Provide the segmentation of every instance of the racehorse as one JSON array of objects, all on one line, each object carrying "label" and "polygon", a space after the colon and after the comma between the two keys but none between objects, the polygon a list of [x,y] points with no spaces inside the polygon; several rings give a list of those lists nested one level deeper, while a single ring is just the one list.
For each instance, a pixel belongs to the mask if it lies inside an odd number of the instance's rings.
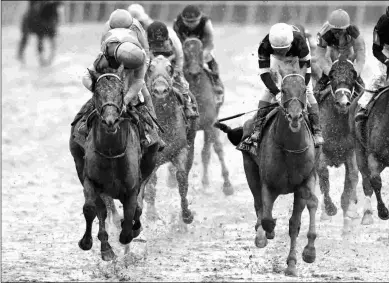
[{"label": "racehorse", "polygon": [[[377,201],[377,205],[378,215],[381,220],[389,220],[389,212],[384,203],[381,196],[382,181],[380,175],[383,170],[389,166],[389,87],[379,91],[368,106],[369,112],[367,120],[364,124],[364,129],[361,129],[361,124],[356,124],[354,117],[358,108],[356,99],[350,107],[350,112],[349,121],[351,130],[355,138],[356,154],[357,164],[362,176],[362,183],[365,196],[370,199],[374,191]],[[364,219],[367,218],[368,224],[372,223],[372,213],[370,200],[365,205]]]},{"label": "racehorse", "polygon": [[[23,63],[25,63],[24,57],[24,53],[30,34],[36,34],[38,41],[37,48],[39,56],[39,62],[41,66],[45,66],[51,64],[52,60],[54,59],[57,47],[56,42],[57,30],[59,23],[58,6],[62,5],[62,1],[29,1],[30,6],[22,18],[21,29],[22,36],[19,43],[17,59]],[[48,38],[51,46],[50,56],[45,60],[43,53],[44,51],[44,38]]]},{"label": "racehorse", "polygon": [[[307,205],[309,211],[310,221],[308,235],[308,243],[304,250],[302,255],[305,262],[311,263],[315,261],[316,255],[314,244],[316,237],[315,216],[318,204],[318,200],[315,194],[316,171],[315,164],[318,160],[319,150],[315,149],[312,134],[305,119],[306,113],[306,89],[304,76],[298,73],[293,73],[286,74],[286,70],[280,70],[282,78],[282,96],[280,106],[272,111],[263,129],[263,138],[254,152],[242,150],[245,174],[247,181],[254,198],[254,206],[257,217],[255,243],[258,248],[265,248],[268,239],[273,239],[275,235],[274,230],[276,223],[272,216],[273,205],[279,195],[294,193],[293,213],[289,221],[289,233],[291,240],[290,251],[287,260],[288,267],[285,272],[287,276],[297,276],[296,265],[297,261],[296,250],[296,243],[300,228],[302,212]],[[253,118],[244,123],[243,128],[231,129],[225,125],[219,123],[218,127],[227,133],[231,142],[236,145],[242,140],[242,136],[248,136],[253,128]]]},{"label": "racehorse", "polygon": [[344,220],[343,233],[349,232],[351,228],[350,224],[352,220],[359,217],[356,204],[357,200],[356,188],[358,181],[358,170],[355,153],[355,142],[349,124],[349,108],[353,99],[354,91],[354,86],[357,75],[352,62],[345,57],[341,56],[333,62],[329,75],[330,83],[328,87],[330,91],[324,91],[324,95],[320,94],[316,91],[315,95],[319,103],[320,109],[320,118],[322,127],[324,142],[320,156],[320,160],[317,165],[317,170],[319,178],[319,183],[321,191],[324,195],[324,204],[322,214],[322,220],[328,219],[328,216],[332,216],[337,213],[337,209],[332,200],[329,193],[330,189],[328,165],[338,167],[344,164],[345,168],[345,175],[344,188],[341,197],[341,204]]},{"label": "racehorse", "polygon": [[224,156],[223,146],[220,140],[219,131],[212,126],[216,121],[220,110],[221,104],[217,105],[215,101],[215,97],[210,76],[204,68],[203,65],[203,46],[201,41],[196,38],[188,38],[183,42],[184,60],[184,65],[183,69],[185,78],[189,83],[191,92],[193,93],[196,98],[199,107],[200,119],[198,126],[198,130],[203,130],[204,134],[204,145],[202,151],[203,174],[202,183],[204,187],[209,187],[209,177],[208,170],[211,153],[210,148],[212,143],[222,166],[222,175],[224,179],[223,189],[224,195],[229,195],[233,194],[233,188],[229,178],[229,172],[225,163]]},{"label": "racehorse", "polygon": [[173,87],[173,68],[169,60],[161,55],[152,59],[146,75],[146,84],[152,98],[156,113],[157,118],[161,125],[165,130],[161,137],[166,141],[167,146],[163,151],[158,153],[156,165],[154,172],[146,187],[145,199],[148,204],[147,213],[146,215],[151,221],[158,217],[155,208],[155,201],[157,177],[156,172],[159,167],[165,163],[171,162],[176,169],[176,179],[178,183],[179,191],[181,197],[182,217],[183,221],[188,224],[193,221],[193,215],[188,207],[187,192],[188,194],[188,176],[193,163],[194,153],[194,142],[196,134],[196,126],[197,119],[193,122],[186,120],[183,110]]},{"label": "racehorse", "polygon": [[158,148],[154,149],[149,148],[148,154],[142,155],[138,125],[139,119],[124,107],[124,84],[125,72],[122,64],[117,70],[108,68],[101,73],[89,69],[93,82],[93,102],[96,108],[88,117],[87,125],[91,129],[83,147],[74,140],[74,134],[79,126],[79,122],[72,126],[69,144],[70,150],[75,162],[77,173],[84,190],[85,202],[83,209],[86,222],[86,230],[84,236],[79,242],[79,247],[84,250],[91,249],[93,241],[91,236],[92,224],[97,214],[99,221],[99,228],[98,237],[101,242],[101,251],[102,259],[108,261],[114,259],[115,255],[108,241],[108,235],[105,228],[105,222],[107,215],[107,208],[106,199],[119,199],[123,206],[124,221],[122,223],[122,229],[119,240],[123,244],[128,244],[140,234],[141,228],[140,216],[142,212],[144,183],[147,182],[155,166],[155,158]]}]

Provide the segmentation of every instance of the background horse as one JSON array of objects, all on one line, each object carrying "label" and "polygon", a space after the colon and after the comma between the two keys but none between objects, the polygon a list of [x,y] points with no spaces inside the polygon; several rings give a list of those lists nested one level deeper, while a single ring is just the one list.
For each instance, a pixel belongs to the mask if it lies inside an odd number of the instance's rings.
[{"label": "background horse", "polygon": [[[310,217],[310,222],[308,234],[308,243],[303,252],[303,261],[310,263],[314,262],[316,255],[314,244],[316,238],[315,217],[318,201],[315,195],[315,183],[316,179],[315,160],[319,151],[315,150],[313,138],[308,126],[304,119],[306,100],[306,92],[305,80],[302,75],[293,73],[286,75],[280,70],[282,78],[282,104],[268,126],[264,128],[262,140],[257,148],[256,155],[252,153],[243,151],[244,169],[249,186],[254,198],[254,204],[257,217],[255,243],[257,247],[264,248],[267,244],[267,239],[273,239],[274,235],[275,221],[272,216],[273,205],[279,195],[293,193],[294,197],[293,213],[289,221],[289,233],[291,240],[290,252],[287,261],[286,275],[297,276],[296,265],[297,261],[296,252],[296,241],[300,228],[302,212],[307,204]],[[252,120],[247,120],[243,128],[246,133],[252,127]]]},{"label": "background horse", "polygon": [[[380,175],[383,170],[389,166],[389,88],[387,88],[374,98],[370,105],[372,107],[365,125],[366,137],[361,136],[361,129],[356,126],[354,118],[357,110],[358,112],[357,100],[354,101],[350,109],[349,121],[352,132],[355,137],[356,155],[358,167],[361,173],[364,193],[370,199],[371,195],[375,192],[377,203],[378,216],[383,220],[389,220],[389,213],[382,199],[381,195],[382,181]],[[370,219],[372,214],[370,201],[368,201],[369,208],[366,204],[364,218]]]},{"label": "background horse", "polygon": [[162,136],[167,145],[162,152],[158,153],[156,166],[152,177],[147,185],[146,194],[146,202],[148,203],[147,216],[151,221],[158,217],[155,210],[155,200],[157,177],[156,172],[159,167],[165,163],[171,162],[176,169],[176,179],[178,183],[179,191],[181,199],[182,217],[183,221],[188,224],[193,221],[193,215],[188,207],[187,192],[188,194],[188,176],[193,163],[194,153],[194,142],[196,134],[196,126],[197,118],[194,122],[186,120],[183,110],[177,96],[174,92],[172,85],[173,75],[174,70],[169,60],[160,54],[151,61],[146,77],[146,83],[152,98],[158,120],[165,131]]},{"label": "background horse", "polygon": [[212,143],[214,145],[214,149],[218,156],[222,167],[222,175],[224,180],[223,189],[224,194],[229,195],[233,194],[233,188],[229,179],[229,172],[225,163],[224,156],[223,146],[220,140],[219,131],[212,126],[217,120],[221,104],[216,106],[215,98],[215,94],[213,90],[211,79],[209,75],[203,66],[203,49],[202,42],[196,38],[188,38],[183,42],[184,60],[184,65],[183,69],[185,77],[189,83],[191,92],[193,93],[196,98],[200,115],[198,130],[204,130],[204,146],[202,150],[203,176],[202,183],[205,187],[209,186],[209,179],[208,170],[210,159],[210,148]]},{"label": "background horse", "polygon": [[[62,6],[62,1],[29,1],[29,7],[22,19],[21,28],[22,36],[19,45],[17,59],[25,64],[24,55],[25,50],[30,34],[35,34],[37,37],[37,48],[39,56],[39,62],[41,66],[50,65],[54,57],[57,49],[56,42],[57,29],[59,22],[59,16],[58,9],[61,4]],[[51,46],[51,52],[49,57],[45,59],[43,54],[44,50],[44,38],[48,38]]]},{"label": "background horse", "polygon": [[127,244],[140,234],[141,228],[140,218],[142,211],[142,202],[137,200],[138,194],[142,198],[141,183],[147,181],[155,165],[155,154],[157,149],[151,150],[149,154],[142,158],[139,130],[135,123],[139,122],[136,117],[128,114],[123,106],[124,86],[123,79],[125,75],[123,71],[123,64],[115,71],[108,68],[104,74],[89,70],[93,80],[93,101],[96,108],[93,116],[89,116],[87,125],[91,128],[83,149],[73,138],[74,132],[78,127],[80,122],[75,124],[71,130],[71,135],[69,144],[71,153],[74,159],[78,176],[84,188],[85,203],[83,209],[86,222],[86,230],[84,236],[79,242],[79,247],[84,250],[91,249],[93,241],[91,236],[92,224],[96,214],[99,220],[99,230],[98,237],[101,242],[101,254],[103,260],[112,260],[115,255],[108,241],[108,235],[105,228],[105,222],[107,215],[106,198],[119,199],[123,206],[124,221],[122,223],[122,229],[119,240],[123,244]]},{"label": "background horse", "polygon": [[329,193],[330,189],[328,165],[338,167],[345,164],[345,175],[344,188],[341,197],[341,205],[343,212],[344,221],[343,232],[346,233],[351,229],[350,222],[354,219],[359,217],[357,211],[357,199],[356,188],[358,181],[358,170],[356,162],[354,139],[349,126],[348,118],[349,108],[351,104],[355,82],[357,75],[352,62],[344,57],[340,57],[339,59],[333,62],[329,75],[330,80],[329,91],[325,90],[323,94],[315,93],[317,99],[320,107],[320,117],[323,134],[324,142],[320,156],[320,160],[317,166],[317,170],[319,178],[319,183],[321,191],[324,195],[324,202],[321,219],[324,220],[337,213],[337,209],[332,200]]}]

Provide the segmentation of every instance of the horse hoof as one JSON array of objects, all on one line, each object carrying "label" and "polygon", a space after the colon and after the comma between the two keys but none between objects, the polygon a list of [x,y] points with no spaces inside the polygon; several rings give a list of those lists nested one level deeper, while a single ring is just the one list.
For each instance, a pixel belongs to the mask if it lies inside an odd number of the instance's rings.
[{"label": "horse hoof", "polygon": [[124,235],[123,230],[120,234],[119,238],[119,242],[123,245],[127,245],[128,244],[133,240],[132,233],[127,234],[129,235]]},{"label": "horse hoof", "polygon": [[83,250],[86,251],[91,249],[93,244],[93,240],[90,236],[87,240],[84,236],[78,243],[79,247]]},{"label": "horse hoof", "polygon": [[389,218],[389,213],[388,209],[384,206],[380,207],[378,207],[378,215],[381,220],[388,220]]},{"label": "horse hoof", "polygon": [[330,216],[333,216],[337,214],[337,207],[331,202],[330,204],[326,205],[325,206],[326,213]]},{"label": "horse hoof", "polygon": [[266,232],[266,238],[269,239],[274,239],[275,235],[275,231],[274,230],[270,233]]},{"label": "horse hoof", "polygon": [[262,228],[258,228],[257,233],[256,231],[255,243],[256,247],[261,248],[262,248],[266,247],[268,242],[266,237],[265,234],[264,230]]},{"label": "horse hoof", "polygon": [[191,212],[189,216],[185,216],[183,213],[182,217],[183,221],[185,224],[191,224],[193,222],[194,218],[193,214]]},{"label": "horse hoof", "polygon": [[321,214],[320,220],[323,221],[327,221],[332,219],[332,217],[328,215],[324,210]]},{"label": "horse hoof", "polygon": [[372,215],[372,212],[370,210],[366,210],[368,211],[365,211],[361,222],[362,225],[372,225],[374,222]]},{"label": "horse hoof", "polygon": [[101,251],[101,255],[103,260],[106,261],[110,261],[114,259],[115,259],[116,256],[112,249],[109,249],[105,251]]},{"label": "horse hoof", "polygon": [[316,252],[315,247],[312,247],[306,246],[303,251],[302,257],[305,262],[308,263],[313,263],[315,261],[316,257]]},{"label": "horse hoof", "polygon": [[285,275],[288,276],[293,277],[297,277],[297,270],[295,266],[288,266],[285,271]]},{"label": "horse hoof", "polygon": [[227,196],[229,196],[233,194],[234,192],[234,190],[231,184],[225,184],[223,187],[223,193]]}]

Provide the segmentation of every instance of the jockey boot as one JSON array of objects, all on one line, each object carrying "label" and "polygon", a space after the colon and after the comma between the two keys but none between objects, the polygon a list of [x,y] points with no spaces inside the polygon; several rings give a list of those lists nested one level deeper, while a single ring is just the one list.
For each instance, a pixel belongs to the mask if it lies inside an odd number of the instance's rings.
[{"label": "jockey boot", "polygon": [[191,97],[188,92],[185,96],[185,94],[183,95],[184,99],[185,114],[188,119],[196,119],[198,116],[199,118],[199,113],[197,109],[197,103],[191,99]]},{"label": "jockey boot", "polygon": [[363,93],[365,88],[365,84],[361,77],[359,76],[356,80],[355,82],[354,91],[351,98],[351,100],[352,102],[355,98]]},{"label": "jockey boot", "polygon": [[324,138],[323,140],[322,134],[319,116],[319,109],[318,104],[314,104],[310,106],[312,107],[308,107],[308,117],[312,127],[315,147],[318,147],[324,143]]},{"label": "jockey boot", "polygon": [[218,104],[222,103],[224,94],[224,86],[220,78],[219,74],[219,70],[218,65],[213,57],[212,60],[208,62],[208,66],[212,72],[212,75],[214,83],[214,90],[216,94],[216,103]]},{"label": "jockey boot", "polygon": [[317,93],[323,91],[326,87],[329,81],[329,77],[323,73],[321,78],[317,81],[314,91],[314,93]]},{"label": "jockey boot", "polygon": [[271,105],[271,103],[264,101],[260,101],[258,105],[259,111],[258,109],[257,114],[254,120],[254,127],[253,132],[250,137],[252,141],[259,143],[262,137],[262,135],[263,125],[266,119],[266,116],[269,112],[269,107],[265,107]]},{"label": "jockey boot", "polygon": [[356,123],[357,122],[361,121],[362,122],[366,120],[368,116],[368,114],[367,107],[363,107],[361,104],[360,107],[357,112],[354,118]]}]

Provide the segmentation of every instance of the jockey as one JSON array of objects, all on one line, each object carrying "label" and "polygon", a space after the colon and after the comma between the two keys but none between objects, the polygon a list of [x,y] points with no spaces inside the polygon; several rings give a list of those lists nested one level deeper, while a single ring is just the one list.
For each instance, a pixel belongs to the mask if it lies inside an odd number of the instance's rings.
[{"label": "jockey", "polygon": [[[106,67],[117,68],[123,63],[127,73],[126,75],[125,88],[126,94],[124,98],[124,104],[127,105],[131,102],[136,103],[136,97],[141,101],[144,100],[147,109],[142,109],[146,117],[151,114],[154,120],[156,116],[150,95],[145,85],[144,80],[147,68],[148,58],[145,49],[141,43],[142,40],[147,42],[144,36],[139,42],[139,37],[143,36],[144,32],[142,27],[139,28],[129,12],[121,9],[117,9],[111,15],[107,25],[111,28],[102,36],[101,50],[93,64],[88,69],[98,71]],[[147,141],[141,141],[145,146],[149,146],[153,144],[152,140],[159,143],[160,151],[164,148],[165,144],[159,136],[154,126],[149,128],[149,135],[146,134]],[[88,90],[92,91],[92,78],[87,70],[82,79],[83,84]],[[93,104],[91,100],[86,103]]]},{"label": "jockey", "polygon": [[146,31],[148,27],[153,21],[148,15],[145,11],[142,5],[136,3],[134,4],[129,5],[128,10],[132,16],[134,18],[138,20]]},{"label": "jockey", "polygon": [[373,75],[366,88],[374,92],[366,91],[364,93],[358,101],[358,103],[361,107],[356,116],[356,121],[367,116],[366,106],[369,103],[373,96],[375,91],[382,87],[388,86],[389,66],[389,6],[388,6],[385,14],[380,17],[373,31],[373,44],[372,48],[374,57],[378,60],[374,60],[374,62],[377,66],[377,73]]},{"label": "jockey", "polygon": [[[264,37],[259,46],[258,51],[258,60],[261,78],[266,87],[265,91],[260,95],[258,108],[266,107],[280,99],[281,93],[280,91],[281,81],[278,74],[278,69],[291,69],[295,70],[306,69],[305,78],[306,90],[307,94],[309,119],[312,125],[315,143],[316,146],[324,143],[319,120],[319,108],[316,100],[313,94],[313,90],[312,83],[310,79],[311,75],[311,68],[310,64],[311,57],[309,47],[306,40],[302,35],[298,29],[291,25],[284,23],[277,23],[271,27],[269,34]],[[265,116],[268,112],[268,108],[259,109],[256,117],[254,129],[251,139],[257,142],[259,141]],[[270,72],[273,71],[277,74],[278,82],[274,81]]]},{"label": "jockey", "polygon": [[155,21],[149,25],[147,29],[147,35],[150,51],[150,57],[161,55],[170,59],[174,68],[173,81],[173,86],[176,90],[175,92],[182,95],[179,100],[184,101],[185,110],[185,114],[189,120],[199,117],[197,109],[196,99],[190,91],[188,83],[184,77],[183,72],[183,63],[184,57],[181,43],[174,30],[170,28],[170,30],[163,22]]},{"label": "jockey", "polygon": [[199,8],[193,5],[187,5],[174,21],[173,28],[182,43],[189,37],[196,37],[202,41],[203,47],[203,53],[204,59],[212,73],[214,84],[214,90],[216,94],[217,103],[223,102],[224,88],[219,75],[219,68],[213,52],[214,47],[213,36],[213,27],[210,18],[202,13]]},{"label": "jockey", "polygon": [[[350,18],[347,12],[339,8],[331,13],[328,21],[324,23],[323,27],[317,35],[317,47],[316,54],[318,62],[323,69],[323,74],[317,83],[316,89],[320,91],[324,90],[329,81],[328,75],[333,62],[341,55],[345,55],[351,61],[355,63],[355,70],[357,73],[357,77],[355,89],[355,93],[358,95],[363,92],[364,84],[362,79],[360,76],[365,64],[365,42],[360,33],[356,25],[350,25]],[[326,55],[327,50],[329,50],[329,59]]]}]

